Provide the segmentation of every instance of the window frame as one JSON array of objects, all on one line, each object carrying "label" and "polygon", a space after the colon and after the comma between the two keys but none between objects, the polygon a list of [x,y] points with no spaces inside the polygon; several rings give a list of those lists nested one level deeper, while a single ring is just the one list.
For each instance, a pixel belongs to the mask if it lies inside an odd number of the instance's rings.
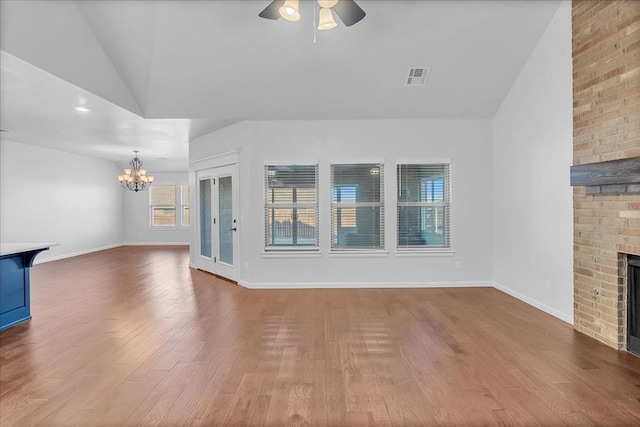
[{"label": "window frame", "polygon": [[[396,233],[395,244],[397,256],[418,256],[423,255],[446,256],[452,256],[455,254],[452,243],[452,234],[451,207],[453,198],[452,185],[452,164],[451,159],[427,159],[425,160],[419,160],[397,161],[395,169],[395,177],[396,189],[395,193],[396,215]],[[446,245],[440,245],[400,246],[399,242],[400,238],[399,228],[400,218],[400,207],[444,207],[447,213],[447,218],[444,233]],[[439,178],[444,180],[443,191],[444,202],[431,202],[427,201],[413,202],[403,202],[399,201],[401,189],[401,181],[398,176],[399,171],[401,166],[445,166],[444,174]],[[421,226],[425,225],[422,212],[420,218]],[[423,182],[420,179],[420,190],[422,194]]]},{"label": "window frame", "polygon": [[[264,163],[263,170],[263,188],[264,236],[263,243],[264,255],[271,256],[293,254],[301,256],[317,254],[320,252],[320,199],[319,195],[320,179],[320,167],[318,161],[298,162],[300,161],[270,161]],[[269,244],[270,229],[269,228],[269,211],[273,209],[292,209],[292,215],[296,216],[298,209],[311,209],[315,209],[315,230],[314,235],[315,243],[312,245],[298,244],[284,245]],[[269,200],[269,191],[268,176],[270,167],[281,167],[288,166],[292,167],[299,166],[315,168],[315,202],[298,202],[296,196],[298,187],[292,187],[292,202],[290,203],[279,203]],[[297,231],[297,221],[292,221],[292,232]],[[297,201],[293,201],[294,197]]]},{"label": "window frame", "polygon": [[[353,161],[346,160],[332,161],[329,164],[329,217],[330,227],[329,250],[329,256],[336,257],[352,257],[387,256],[386,247],[387,240],[386,235],[386,199],[385,160],[369,160],[361,159]],[[380,245],[375,247],[359,246],[334,246],[334,237],[333,233],[334,225],[334,219],[333,210],[339,207],[354,209],[368,207],[372,207],[379,208],[379,228]],[[360,165],[377,166],[379,169],[379,202],[359,202],[355,201],[341,202],[336,202],[333,197],[335,185],[334,184],[334,166],[349,165],[356,166]],[[353,187],[358,188],[358,185],[339,185],[339,187]]]},{"label": "window frame", "polygon": [[[180,222],[181,228],[189,228],[191,224],[191,205],[190,201],[191,191],[189,184],[177,184],[180,188],[180,208],[181,206],[180,213]],[[185,225],[185,219],[184,210],[185,206],[189,208],[189,223]],[[184,191],[185,187],[189,190],[189,196],[187,199],[187,203],[185,203],[184,195]]]},{"label": "window frame", "polygon": [[[152,231],[164,231],[187,230],[191,227],[188,225],[183,225],[182,203],[182,186],[189,186],[189,184],[170,182],[154,182],[150,187],[148,193],[148,207],[149,205],[148,213],[149,217],[148,222],[148,228]],[[161,186],[174,186],[176,193],[175,205],[163,204],[154,205],[152,202],[152,194],[154,187],[158,187]],[[174,225],[157,225],[153,224],[153,212],[154,208],[174,208],[176,213]]]}]

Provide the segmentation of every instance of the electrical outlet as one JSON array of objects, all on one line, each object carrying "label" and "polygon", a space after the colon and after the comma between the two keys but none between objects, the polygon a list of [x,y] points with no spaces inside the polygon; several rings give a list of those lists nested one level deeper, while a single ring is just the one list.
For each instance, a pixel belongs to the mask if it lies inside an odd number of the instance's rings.
[{"label": "electrical outlet", "polygon": [[545,289],[549,290],[551,289],[551,285],[550,280],[548,280],[548,279],[544,281],[544,285]]},{"label": "electrical outlet", "polygon": [[593,287],[591,293],[593,298],[595,298],[599,297],[600,293],[600,292],[599,288]]},{"label": "electrical outlet", "polygon": [[456,261],[455,266],[456,270],[461,270],[462,268],[462,261]]},{"label": "electrical outlet", "polygon": [[244,269],[247,270],[248,270],[249,264],[248,262],[244,262]]}]

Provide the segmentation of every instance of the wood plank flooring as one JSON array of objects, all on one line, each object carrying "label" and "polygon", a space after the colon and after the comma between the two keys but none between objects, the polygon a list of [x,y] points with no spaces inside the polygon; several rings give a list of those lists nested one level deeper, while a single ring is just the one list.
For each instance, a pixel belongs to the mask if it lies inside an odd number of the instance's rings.
[{"label": "wood plank flooring", "polygon": [[32,271],[32,321],[0,333],[0,426],[228,425],[397,426],[422,425],[640,425],[640,358],[608,348],[574,331],[568,325],[492,288],[426,289],[270,290],[249,290],[188,267],[188,252],[183,247],[125,247],[35,266]]}]

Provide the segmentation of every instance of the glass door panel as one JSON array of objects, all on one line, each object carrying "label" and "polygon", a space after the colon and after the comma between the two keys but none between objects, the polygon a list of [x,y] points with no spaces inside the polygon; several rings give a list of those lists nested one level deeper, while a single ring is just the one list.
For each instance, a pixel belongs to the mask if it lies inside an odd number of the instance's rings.
[{"label": "glass door panel", "polygon": [[219,209],[219,244],[220,262],[232,265],[234,264],[234,234],[236,230],[233,208],[233,183],[232,176],[219,177],[218,205]]},{"label": "glass door panel", "polygon": [[211,183],[211,179],[203,179],[199,180],[200,196],[200,254],[205,257],[212,258],[212,218],[211,211],[212,203],[211,192],[212,188]]}]

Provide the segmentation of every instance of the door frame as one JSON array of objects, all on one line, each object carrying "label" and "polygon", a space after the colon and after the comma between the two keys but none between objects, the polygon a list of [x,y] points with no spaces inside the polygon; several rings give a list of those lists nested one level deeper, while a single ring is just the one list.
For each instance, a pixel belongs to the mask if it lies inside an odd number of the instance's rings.
[{"label": "door frame", "polygon": [[[191,205],[195,207],[193,211],[191,236],[190,267],[209,272],[239,283],[241,278],[241,260],[242,256],[241,245],[241,214],[239,197],[240,191],[239,166],[238,158],[239,154],[238,149],[227,152],[192,160],[190,162],[190,170],[189,175],[190,185],[193,190],[191,193]],[[231,278],[224,276],[224,270],[222,273],[215,268],[207,268],[203,268],[202,256],[200,254],[201,245],[200,232],[200,178],[207,178],[209,170],[230,166],[235,167],[234,174],[233,191],[236,225],[237,229],[234,241],[234,263],[235,275]],[[212,238],[216,233],[212,225]],[[215,242],[212,239],[212,246],[217,245],[217,238]],[[212,192],[212,199],[217,196]],[[211,251],[218,251],[215,247]]]}]

